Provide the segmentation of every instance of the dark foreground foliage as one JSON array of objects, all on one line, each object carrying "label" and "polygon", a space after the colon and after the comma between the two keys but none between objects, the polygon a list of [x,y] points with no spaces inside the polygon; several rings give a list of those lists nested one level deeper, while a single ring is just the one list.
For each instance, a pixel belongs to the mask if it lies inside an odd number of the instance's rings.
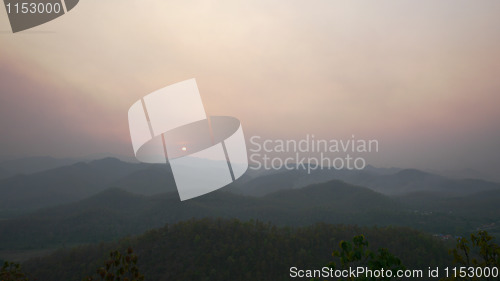
[{"label": "dark foreground foliage", "polygon": [[3,281],[28,281],[28,279],[25,274],[21,271],[21,267],[20,264],[18,264],[10,262],[4,262],[2,267],[0,270],[0,280]]},{"label": "dark foreground foliage", "polygon": [[23,268],[29,277],[35,277],[42,281],[59,280],[81,280],[85,276],[95,275],[97,269],[109,259],[109,252],[115,250],[126,252],[127,248],[133,247],[138,258],[137,266],[146,279],[154,281],[169,280],[290,280],[290,267],[295,266],[301,268],[315,268],[320,267],[330,260],[332,251],[343,240],[349,240],[354,236],[363,234],[370,243],[369,249],[375,251],[382,247],[402,258],[402,264],[413,267],[426,267],[430,264],[437,266],[452,263],[446,248],[442,243],[423,233],[405,228],[381,228],[323,224],[295,228],[279,227],[266,223],[255,221],[244,222],[236,220],[202,219],[182,222],[151,231],[136,238],[124,239],[117,243],[112,243],[84,246],[70,250],[61,250],[48,257],[31,260],[23,264]]},{"label": "dark foreground foliage", "polygon": [[450,251],[454,258],[454,265],[458,268],[463,268],[462,272],[459,270],[457,275],[441,279],[444,281],[449,281],[453,280],[460,281],[489,281],[500,280],[500,276],[479,276],[480,271],[476,272],[475,268],[495,268],[500,269],[500,246],[496,243],[494,238],[485,231],[479,231],[470,235],[470,240],[463,238],[458,239],[456,247]]},{"label": "dark foreground foliage", "polygon": [[[461,266],[496,267],[500,266],[500,248],[489,234],[481,230],[476,234],[472,234],[470,240],[462,238],[457,241],[456,248],[451,250],[453,263],[441,243],[423,234],[412,230],[399,228],[361,228],[353,226],[338,226],[322,224],[301,228],[279,228],[271,225],[253,221],[248,222],[204,219],[184,222],[149,232],[137,238],[123,240],[119,243],[95,245],[58,252],[46,258],[28,261],[22,271],[20,265],[6,262],[0,272],[0,281],[26,281],[28,275],[33,280],[83,280],[98,281],[185,280],[290,280],[290,267],[309,269],[321,268],[322,261],[334,259],[326,266],[333,269],[342,269],[358,266],[365,266],[373,270],[382,269],[394,271],[407,268],[424,268],[428,266]],[[338,279],[366,281],[401,280],[396,278],[361,277],[356,278]],[[446,280],[499,280],[494,278],[451,278]],[[109,249],[113,249],[107,258],[101,255]],[[139,249],[137,256],[130,246]]]},{"label": "dark foreground foliage", "polygon": [[[353,238],[352,241],[341,241],[339,244],[339,250],[333,251],[332,255],[335,260],[330,262],[327,267],[333,270],[349,270],[349,268],[361,267],[365,267],[372,271],[377,270],[393,271],[391,277],[383,277],[367,276],[368,275],[354,277],[350,276],[337,279],[344,281],[350,280],[365,281],[375,281],[404,280],[401,278],[392,277],[392,276],[396,276],[396,271],[406,269],[399,258],[394,255],[385,248],[379,248],[376,252],[368,249],[369,244],[364,235],[358,235]],[[319,281],[321,278],[312,278],[311,281]]]}]

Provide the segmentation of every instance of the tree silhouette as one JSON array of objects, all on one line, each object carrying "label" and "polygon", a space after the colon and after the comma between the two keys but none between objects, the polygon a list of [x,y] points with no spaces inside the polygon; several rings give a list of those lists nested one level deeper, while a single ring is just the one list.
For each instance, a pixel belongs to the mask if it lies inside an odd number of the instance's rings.
[{"label": "tree silhouette", "polygon": [[28,278],[26,278],[25,274],[21,272],[21,268],[20,264],[6,261],[2,267],[0,271],[0,280],[3,281],[28,281]]},{"label": "tree silhouette", "polygon": [[[118,250],[110,252],[110,259],[105,262],[105,266],[101,267],[97,270],[98,278],[103,281],[143,281],[144,277],[139,271],[137,265],[138,257],[133,253],[133,249],[129,247],[126,254],[122,254]],[[83,280],[86,281],[94,281],[99,280],[94,277],[88,277]]]},{"label": "tree silhouette", "polygon": [[[328,268],[335,270],[345,270],[354,267],[363,266],[373,271],[378,270],[392,271],[392,276],[396,276],[396,271],[405,269],[401,262],[401,260],[392,254],[385,248],[381,248],[374,252],[368,249],[369,244],[363,235],[353,237],[352,242],[342,240],[339,244],[340,250],[333,251],[332,255],[337,262],[333,261],[328,264]],[[399,278],[383,276],[379,277],[371,276],[350,276],[345,278],[339,278],[338,281],[356,280],[365,281],[372,281],[401,280]],[[321,279],[314,278],[310,281],[318,281]]]},{"label": "tree silhouette", "polygon": [[471,268],[500,268],[500,246],[494,242],[494,238],[485,231],[480,231],[472,234],[471,233],[470,240],[463,238],[458,238],[456,247],[449,252],[453,255],[455,265],[466,267],[466,276],[464,277],[457,274],[459,276],[451,276],[447,278],[441,278],[442,281],[454,280],[459,281],[471,281],[482,280],[486,281],[495,280],[500,280],[500,276],[478,276],[475,273],[470,275],[468,269]]}]

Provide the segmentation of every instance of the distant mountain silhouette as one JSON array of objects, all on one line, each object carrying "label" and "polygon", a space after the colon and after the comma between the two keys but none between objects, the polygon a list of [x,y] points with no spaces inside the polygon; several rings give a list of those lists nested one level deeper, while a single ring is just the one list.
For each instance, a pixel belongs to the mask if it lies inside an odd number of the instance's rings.
[{"label": "distant mountain silhouette", "polygon": [[289,190],[294,188],[298,180],[303,176],[305,172],[296,171],[294,172],[281,172],[274,174],[261,176],[251,180],[242,186],[239,186],[239,190],[234,192],[240,193],[245,195],[258,196],[263,196],[270,193],[282,190]]},{"label": "distant mountain silhouette", "polygon": [[49,170],[65,166],[74,164],[82,161],[78,159],[64,158],[62,159],[45,156],[41,157],[31,157],[5,161],[0,163],[0,169],[7,171],[11,174],[31,174],[35,173]]},{"label": "distant mountain silhouette", "polygon": [[107,158],[106,159],[98,160],[87,163],[82,162],[71,165],[29,175],[19,175],[5,179],[0,180],[0,213],[6,215],[20,213],[45,207],[53,206],[76,201],[83,199],[107,189],[111,183],[131,173],[149,167],[145,165],[125,163],[117,159]]},{"label": "distant mountain silhouette", "polygon": [[298,188],[306,186],[310,184],[337,179],[356,185],[364,186],[381,193],[388,195],[401,195],[427,191],[444,194],[450,196],[464,195],[489,190],[500,190],[500,184],[481,180],[473,179],[456,180],[414,169],[396,170],[395,173],[387,174],[392,170],[379,170],[375,168],[361,171],[351,170],[319,170],[313,171],[309,174],[303,170],[299,170],[285,171],[269,175],[256,178],[241,187],[240,192],[247,195],[258,196],[262,196],[280,190],[284,190]]},{"label": "distant mountain silhouette", "polygon": [[177,192],[175,182],[170,168],[166,165],[160,165],[152,165],[149,167],[131,173],[111,183],[111,186],[120,188],[129,192],[137,194],[150,195],[169,192]]},{"label": "distant mountain silhouette", "polygon": [[500,184],[489,182],[482,180],[453,180],[437,175],[428,173],[414,169],[405,169],[391,175],[384,175],[380,176],[376,175],[365,174],[365,177],[354,177],[345,180],[351,183],[362,185],[387,195],[400,195],[409,194],[417,192],[427,191],[444,194],[451,196],[465,195],[488,190],[500,189]]},{"label": "distant mountain silhouette", "polygon": [[[298,226],[310,225],[317,222],[340,224],[407,226],[432,233],[450,233],[456,235],[466,235],[485,226],[495,228],[500,218],[500,184],[476,179],[457,180],[413,169],[381,169],[370,167],[363,171],[337,170],[316,170],[308,174],[305,170],[283,171],[251,171],[233,183],[219,190],[200,197],[181,202],[168,165],[137,164],[124,162],[114,158],[107,158],[87,163],[82,162],[28,175],[18,175],[0,180],[0,250],[9,251],[16,250],[45,249],[114,240],[118,238],[136,234],[165,225],[195,218],[234,218],[269,222],[277,225]],[[497,228],[489,231],[499,237]]]},{"label": "distant mountain silhouette", "polygon": [[365,188],[351,185],[338,181],[314,185],[298,190],[280,191],[261,198],[242,196],[226,192],[218,191],[187,201],[180,201],[177,193],[173,192],[151,196],[136,195],[116,188],[106,190],[89,198],[70,204],[37,211],[29,215],[9,220],[0,221],[0,249],[25,248],[35,248],[66,244],[87,243],[113,239],[132,234],[139,234],[151,228],[159,227],[165,224],[195,218],[212,217],[248,219],[255,219],[287,225],[306,225],[316,222],[346,223],[370,225],[384,225],[398,222],[389,214],[397,214],[404,209],[394,200]]},{"label": "distant mountain silhouette", "polygon": [[[82,162],[28,175],[18,175],[0,180],[0,217],[9,217],[42,208],[60,205],[84,199],[103,191],[111,187],[119,188],[137,194],[150,195],[168,192],[177,192],[174,180],[168,165],[141,164],[124,162],[115,158],[107,158],[86,163]],[[460,196],[483,191],[500,189],[500,184],[479,180],[454,180],[413,169],[399,170],[394,168],[390,169],[380,169],[369,166],[366,170],[361,171],[347,170],[316,170],[308,174],[306,170],[278,171],[271,173],[264,173],[252,170],[232,184],[221,189],[241,195],[262,196],[278,191],[298,189],[313,184],[327,182],[333,180],[341,180],[354,185],[364,186],[380,193],[393,196],[401,196],[423,192],[429,192],[441,196]]]},{"label": "distant mountain silhouette", "polygon": [[394,174],[402,170],[401,168],[392,167],[390,168],[383,168],[375,167],[371,165],[366,165],[366,167],[362,170],[373,174],[384,175]]},{"label": "distant mountain silhouette", "polygon": [[437,197],[431,194],[425,194],[392,198],[363,187],[357,186],[335,180],[326,183],[316,184],[304,188],[278,191],[262,197],[243,196],[219,190],[201,197],[185,201],[180,201],[177,192],[166,193],[147,196],[135,194],[116,188],[108,189],[86,199],[73,203],[41,210],[18,218],[0,221],[0,249],[34,249],[113,240],[117,238],[141,233],[149,229],[159,227],[167,223],[173,223],[194,218],[212,217],[267,221],[280,225],[290,225],[294,226],[307,225],[317,222],[366,225],[394,225],[407,226],[434,233],[449,233],[451,229],[457,235],[472,231],[486,222],[494,222],[499,219],[498,202],[500,190],[481,192],[468,197]]},{"label": "distant mountain silhouette", "polygon": [[437,171],[429,170],[430,173],[438,174],[446,177],[452,179],[481,179],[481,180],[497,182],[500,181],[500,177],[484,172],[480,172],[480,171],[468,168],[464,168],[466,169]]},{"label": "distant mountain silhouette", "polygon": [[411,194],[407,194],[396,199],[408,208],[416,210],[438,212],[460,216],[488,219],[495,221],[500,219],[500,206],[498,202],[500,202],[500,190],[497,189],[493,190],[482,191],[477,193],[451,197],[441,194],[433,192],[420,192]]},{"label": "distant mountain silhouette", "polygon": [[353,178],[363,177],[364,173],[375,176],[384,175],[400,170],[394,168],[392,169],[379,169],[372,166],[367,166],[367,171],[347,170],[343,170],[323,169],[313,170],[309,173],[305,169],[291,170],[292,171],[284,169],[276,172],[269,172],[259,177],[254,178],[241,186],[239,192],[246,195],[257,196],[262,196],[280,190],[295,189],[307,186],[313,184],[327,182],[333,180],[339,180],[356,183],[359,180],[350,180]]},{"label": "distant mountain silhouette", "polygon": [[292,209],[297,208],[310,208],[327,207],[333,210],[344,212],[352,212],[382,210],[395,210],[402,207],[392,199],[379,193],[373,191],[364,187],[352,185],[337,180],[324,183],[311,185],[303,188],[290,190],[285,190],[272,193],[266,196],[264,200],[270,200],[274,202],[278,205],[282,205]]},{"label": "distant mountain silhouette", "polygon": [[[114,157],[88,162],[82,162],[37,173],[25,175],[18,175],[4,179],[0,179],[0,218],[9,217],[42,208],[60,205],[84,199],[103,191],[111,187],[116,187],[136,194],[149,195],[177,191],[172,173],[168,165],[162,164],[145,164],[124,162]],[[230,186],[235,186],[251,180],[250,176],[244,175]]]}]

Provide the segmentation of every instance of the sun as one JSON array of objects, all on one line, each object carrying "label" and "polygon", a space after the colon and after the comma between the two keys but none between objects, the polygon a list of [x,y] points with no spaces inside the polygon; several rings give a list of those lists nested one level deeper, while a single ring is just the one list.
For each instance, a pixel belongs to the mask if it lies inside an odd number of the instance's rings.
[{"label": "sun", "polygon": [[183,151],[187,151],[187,147],[184,146],[180,149]]}]

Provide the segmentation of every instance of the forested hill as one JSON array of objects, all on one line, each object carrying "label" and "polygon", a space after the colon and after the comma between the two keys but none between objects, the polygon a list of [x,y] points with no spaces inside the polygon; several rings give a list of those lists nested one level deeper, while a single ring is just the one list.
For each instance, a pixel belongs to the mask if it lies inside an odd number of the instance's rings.
[{"label": "forested hill", "polygon": [[289,280],[289,267],[296,266],[302,268],[321,268],[332,259],[331,252],[338,247],[339,241],[351,239],[355,235],[364,234],[373,249],[382,247],[387,248],[402,260],[405,265],[411,268],[443,265],[449,263],[450,259],[443,244],[426,234],[405,228],[374,228],[338,225],[320,224],[300,228],[278,227],[256,221],[243,222],[238,220],[205,219],[185,221],[148,232],[138,237],[120,240],[120,242],[86,246],[69,250],[61,250],[48,257],[31,260],[22,265],[31,279],[50,281],[64,281],[81,280],[85,276],[95,274],[97,268],[103,265],[107,252],[116,249],[123,251],[129,247],[133,247],[139,258],[138,267],[148,280],[154,281],[169,280],[235,280],[244,281]]}]

